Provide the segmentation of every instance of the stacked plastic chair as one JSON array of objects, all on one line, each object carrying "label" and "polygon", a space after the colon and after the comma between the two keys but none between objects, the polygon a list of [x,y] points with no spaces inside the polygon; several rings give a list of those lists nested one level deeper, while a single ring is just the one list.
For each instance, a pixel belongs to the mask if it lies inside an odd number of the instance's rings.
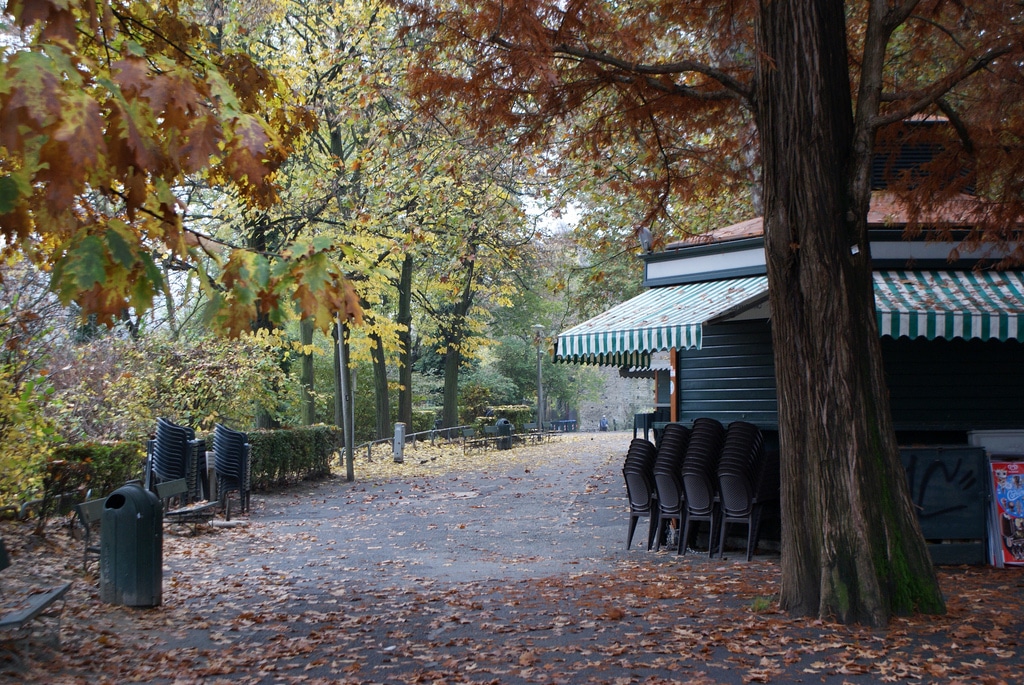
[{"label": "stacked plastic chair", "polygon": [[709,525],[708,545],[710,557],[714,554],[716,541],[718,508],[717,489],[717,467],[725,436],[725,429],[721,423],[712,418],[699,418],[694,420],[693,427],[683,464],[683,482],[686,506],[686,516],[679,549],[682,554],[689,547],[690,530],[694,523],[707,521]]},{"label": "stacked plastic chair", "polygon": [[153,488],[157,483],[185,478],[189,497],[194,499],[199,495],[198,474],[198,456],[203,450],[204,441],[195,439],[195,431],[188,427],[179,425],[165,418],[158,418],[156,438],[148,443],[148,466],[150,473],[149,486]]},{"label": "stacked plastic chair", "polygon": [[627,550],[629,550],[639,519],[644,516],[649,517],[648,550],[652,548],[658,524],[659,511],[653,469],[657,454],[656,449],[652,443],[645,439],[635,438],[631,441],[625,460],[623,469],[630,509],[630,517],[627,541]]},{"label": "stacked plastic chair", "polygon": [[760,507],[755,504],[755,490],[762,463],[763,449],[763,438],[760,430],[752,424],[744,422],[734,422],[729,426],[718,467],[718,475],[721,506],[721,517],[720,538],[724,549],[726,527],[730,523],[745,523],[748,527],[747,554],[748,561],[752,558],[756,525],[755,519],[759,517]]},{"label": "stacked plastic chair", "polygon": [[659,508],[658,527],[655,537],[655,550],[660,549],[662,541],[670,529],[670,521],[676,522],[680,545],[682,540],[682,526],[686,516],[685,494],[683,489],[682,468],[690,437],[690,430],[686,426],[676,423],[670,423],[665,426],[658,449],[653,471],[658,496]]},{"label": "stacked plastic chair", "polygon": [[246,434],[229,428],[221,424],[216,424],[214,435],[214,466],[216,475],[218,496],[224,508],[226,520],[230,520],[230,492],[235,491],[239,493],[239,507],[242,512],[248,511],[250,495],[250,460],[251,448]]},{"label": "stacked plastic chair", "polygon": [[733,422],[729,427],[718,468],[721,508],[720,538],[724,547],[726,528],[729,523],[741,523],[747,526],[746,559],[750,561],[756,548],[761,518],[765,504],[778,501],[778,465],[777,452],[766,458],[762,433],[755,425],[744,422]]}]

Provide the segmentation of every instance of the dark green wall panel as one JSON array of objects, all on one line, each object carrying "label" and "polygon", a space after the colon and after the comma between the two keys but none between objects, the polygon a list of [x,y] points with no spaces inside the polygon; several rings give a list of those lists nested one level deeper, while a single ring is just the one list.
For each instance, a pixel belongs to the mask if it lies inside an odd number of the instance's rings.
[{"label": "dark green wall panel", "polygon": [[[1024,344],[1014,341],[881,339],[895,427],[903,431],[958,431],[1024,427]],[[768,429],[777,428],[776,390],[769,323],[765,321],[747,321],[704,326],[702,349],[679,352],[679,420],[688,423],[699,416],[710,416],[725,422],[746,420]]]}]

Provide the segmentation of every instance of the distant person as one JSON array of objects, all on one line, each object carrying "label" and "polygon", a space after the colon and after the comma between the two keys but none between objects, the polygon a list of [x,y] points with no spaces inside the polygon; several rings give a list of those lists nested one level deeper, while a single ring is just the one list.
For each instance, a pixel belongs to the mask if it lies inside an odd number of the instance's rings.
[{"label": "distant person", "polygon": [[608,421],[606,416],[602,416],[599,423],[599,431],[608,431]]}]

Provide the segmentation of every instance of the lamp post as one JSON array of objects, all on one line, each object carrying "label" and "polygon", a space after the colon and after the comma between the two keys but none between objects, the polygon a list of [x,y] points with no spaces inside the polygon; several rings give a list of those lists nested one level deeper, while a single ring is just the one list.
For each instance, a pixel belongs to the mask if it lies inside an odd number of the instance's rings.
[{"label": "lamp post", "polygon": [[544,326],[540,324],[536,324],[532,326],[534,333],[534,341],[537,351],[537,428],[539,432],[543,430],[542,424],[543,412],[543,405],[542,364],[542,349]]}]

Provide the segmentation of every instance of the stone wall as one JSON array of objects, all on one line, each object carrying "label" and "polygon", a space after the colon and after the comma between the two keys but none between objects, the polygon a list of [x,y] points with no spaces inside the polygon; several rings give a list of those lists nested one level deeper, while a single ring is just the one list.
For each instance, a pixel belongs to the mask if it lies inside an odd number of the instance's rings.
[{"label": "stone wall", "polygon": [[654,381],[649,379],[629,379],[620,377],[617,367],[596,367],[604,381],[603,387],[596,399],[580,401],[578,413],[578,426],[581,431],[598,431],[600,418],[606,415],[610,430],[633,430],[633,414],[653,411],[654,401]]}]

